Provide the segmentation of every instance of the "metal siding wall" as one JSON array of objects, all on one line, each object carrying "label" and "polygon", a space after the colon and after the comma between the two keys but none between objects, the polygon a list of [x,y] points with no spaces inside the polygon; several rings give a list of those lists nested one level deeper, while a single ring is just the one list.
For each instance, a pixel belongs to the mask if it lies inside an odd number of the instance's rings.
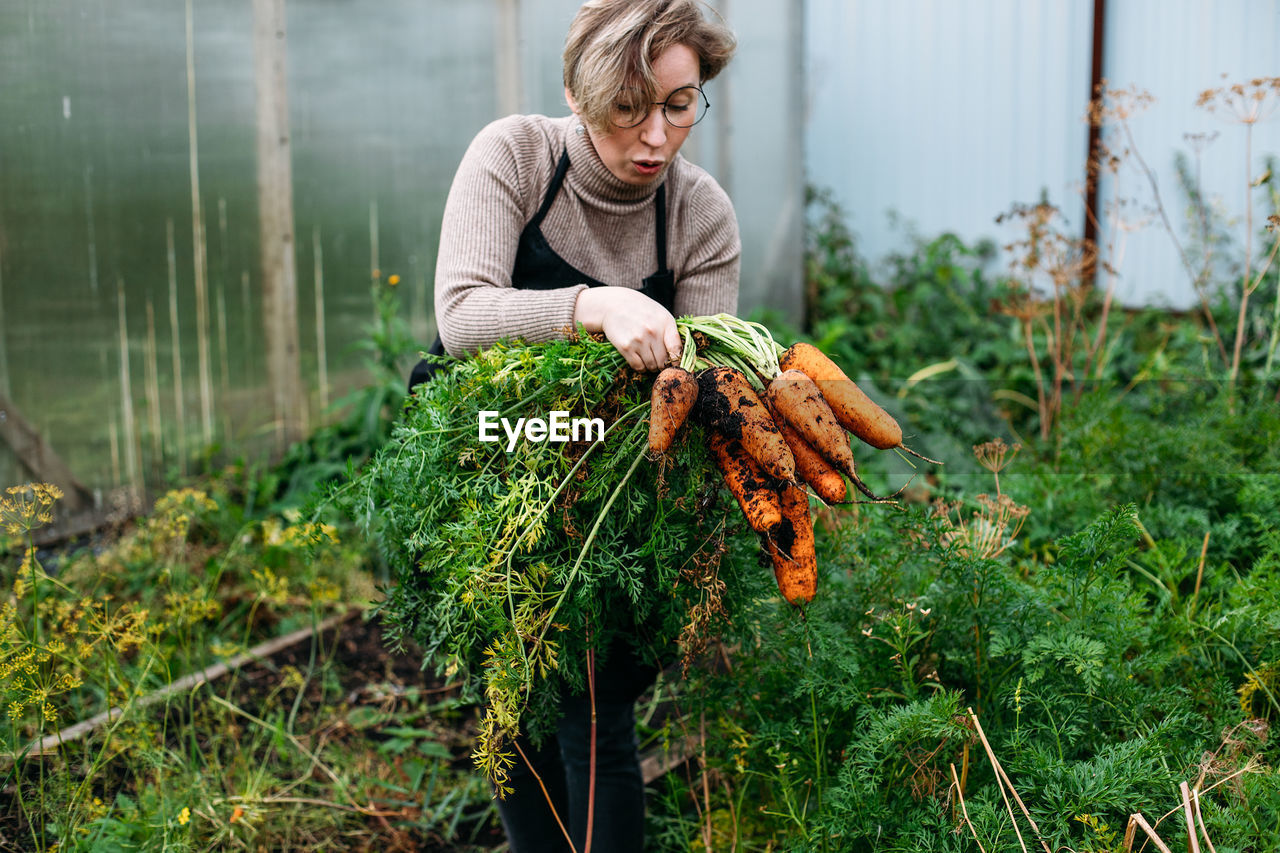
[{"label": "metal siding wall", "polygon": [[762,3],[733,0],[728,18],[739,38],[739,53],[725,74],[732,93],[727,144],[729,181],[726,187],[735,204],[743,240],[741,299],[742,313],[758,307],[770,307],[798,322],[802,315],[803,301],[803,88],[797,77],[802,73],[802,0]]},{"label": "metal siding wall", "polygon": [[831,189],[847,210],[864,255],[874,260],[908,245],[901,230],[892,227],[887,214],[894,210],[912,230],[927,236],[950,230],[968,241],[991,236],[1005,241],[993,219],[1016,202],[1034,202],[1044,188],[1075,227],[1082,227],[1081,183],[1087,147],[1087,128],[1083,120],[1088,100],[1092,0],[1041,2],[959,0],[809,0],[807,34],[811,106],[806,147],[810,183]]},{"label": "metal siding wall", "polygon": [[[1187,244],[1187,199],[1179,187],[1174,166],[1176,152],[1183,151],[1194,161],[1184,134],[1219,133],[1215,142],[1201,155],[1205,195],[1224,213],[1239,220],[1233,229],[1236,256],[1242,251],[1245,198],[1245,128],[1194,105],[1201,91],[1280,73],[1280,0],[1126,0],[1108,4],[1105,66],[1107,79],[1116,87],[1136,86],[1154,95],[1157,101],[1131,121],[1136,147],[1157,175],[1162,200],[1181,242]],[[1158,220],[1127,237],[1117,295],[1126,304],[1160,304],[1183,309],[1199,303],[1169,236]],[[1280,157],[1280,114],[1253,127],[1252,175],[1262,172],[1267,156]],[[1127,170],[1104,184],[1100,202],[1120,196],[1152,201],[1148,183],[1135,170]],[[1267,207],[1255,192],[1255,229],[1265,221]]]}]

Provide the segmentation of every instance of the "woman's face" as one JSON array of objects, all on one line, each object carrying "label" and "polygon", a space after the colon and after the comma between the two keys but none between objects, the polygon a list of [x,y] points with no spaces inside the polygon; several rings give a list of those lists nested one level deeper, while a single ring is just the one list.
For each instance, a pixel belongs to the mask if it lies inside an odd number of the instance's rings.
[{"label": "woman's face", "polygon": [[[613,127],[602,133],[588,126],[587,131],[599,157],[612,174],[628,184],[645,185],[657,179],[675,157],[690,131],[689,127],[676,127],[668,123],[660,106],[653,106],[637,126],[626,128]],[[652,66],[661,92],[669,94],[681,88],[699,85],[699,63],[696,53],[686,45],[676,44],[667,49],[656,58]],[[571,108],[577,113],[577,104],[566,89],[566,97]]]}]

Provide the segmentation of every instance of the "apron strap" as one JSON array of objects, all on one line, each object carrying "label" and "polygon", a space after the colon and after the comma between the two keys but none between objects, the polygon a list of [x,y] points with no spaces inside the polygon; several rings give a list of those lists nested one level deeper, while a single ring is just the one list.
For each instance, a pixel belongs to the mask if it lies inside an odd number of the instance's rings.
[{"label": "apron strap", "polygon": [[656,208],[656,245],[658,268],[659,273],[668,272],[667,261],[666,197],[665,182],[658,188],[655,202]]},{"label": "apron strap", "polygon": [[570,162],[566,147],[560,156],[554,175],[540,207],[526,227],[538,228],[548,212],[558,193],[564,181]]}]

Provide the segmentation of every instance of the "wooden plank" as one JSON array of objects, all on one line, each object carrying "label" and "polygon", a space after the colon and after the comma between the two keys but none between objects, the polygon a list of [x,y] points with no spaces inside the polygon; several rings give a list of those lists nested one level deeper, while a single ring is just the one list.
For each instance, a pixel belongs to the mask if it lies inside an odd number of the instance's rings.
[{"label": "wooden plank", "polygon": [[[313,628],[304,628],[263,643],[241,654],[181,678],[137,700],[133,705],[134,711],[146,708],[176,694],[192,691],[199,687],[247,664],[266,658],[313,636],[318,636],[365,612],[360,608],[354,608],[329,618]],[[60,747],[83,737],[103,725],[114,721],[124,712],[122,708],[112,707],[106,711],[47,736],[29,745],[22,755],[26,757],[34,757],[53,753]]]},{"label": "wooden plank", "polygon": [[280,453],[291,443],[302,438],[306,409],[306,399],[300,364],[292,177],[290,130],[287,93],[285,0],[253,0],[257,143],[257,176],[262,274],[262,299],[268,381],[272,397],[278,449]]},{"label": "wooden plank", "polygon": [[31,473],[35,480],[57,486],[65,494],[61,507],[71,512],[79,512],[93,507],[93,494],[76,479],[66,462],[58,455],[35,427],[19,412],[10,399],[0,395],[0,437],[11,447],[21,464]]},{"label": "wooden plank", "polygon": [[703,745],[703,737],[695,734],[657,746],[645,753],[641,758],[641,770],[644,782],[647,786],[696,754]]}]

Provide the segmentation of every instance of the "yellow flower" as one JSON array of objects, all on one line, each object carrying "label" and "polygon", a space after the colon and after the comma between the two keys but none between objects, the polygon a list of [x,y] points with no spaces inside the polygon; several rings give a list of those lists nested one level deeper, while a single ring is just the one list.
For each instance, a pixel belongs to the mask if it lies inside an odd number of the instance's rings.
[{"label": "yellow flower", "polygon": [[190,809],[184,806],[178,816],[178,820],[179,824],[184,826],[188,824],[190,820]]}]

